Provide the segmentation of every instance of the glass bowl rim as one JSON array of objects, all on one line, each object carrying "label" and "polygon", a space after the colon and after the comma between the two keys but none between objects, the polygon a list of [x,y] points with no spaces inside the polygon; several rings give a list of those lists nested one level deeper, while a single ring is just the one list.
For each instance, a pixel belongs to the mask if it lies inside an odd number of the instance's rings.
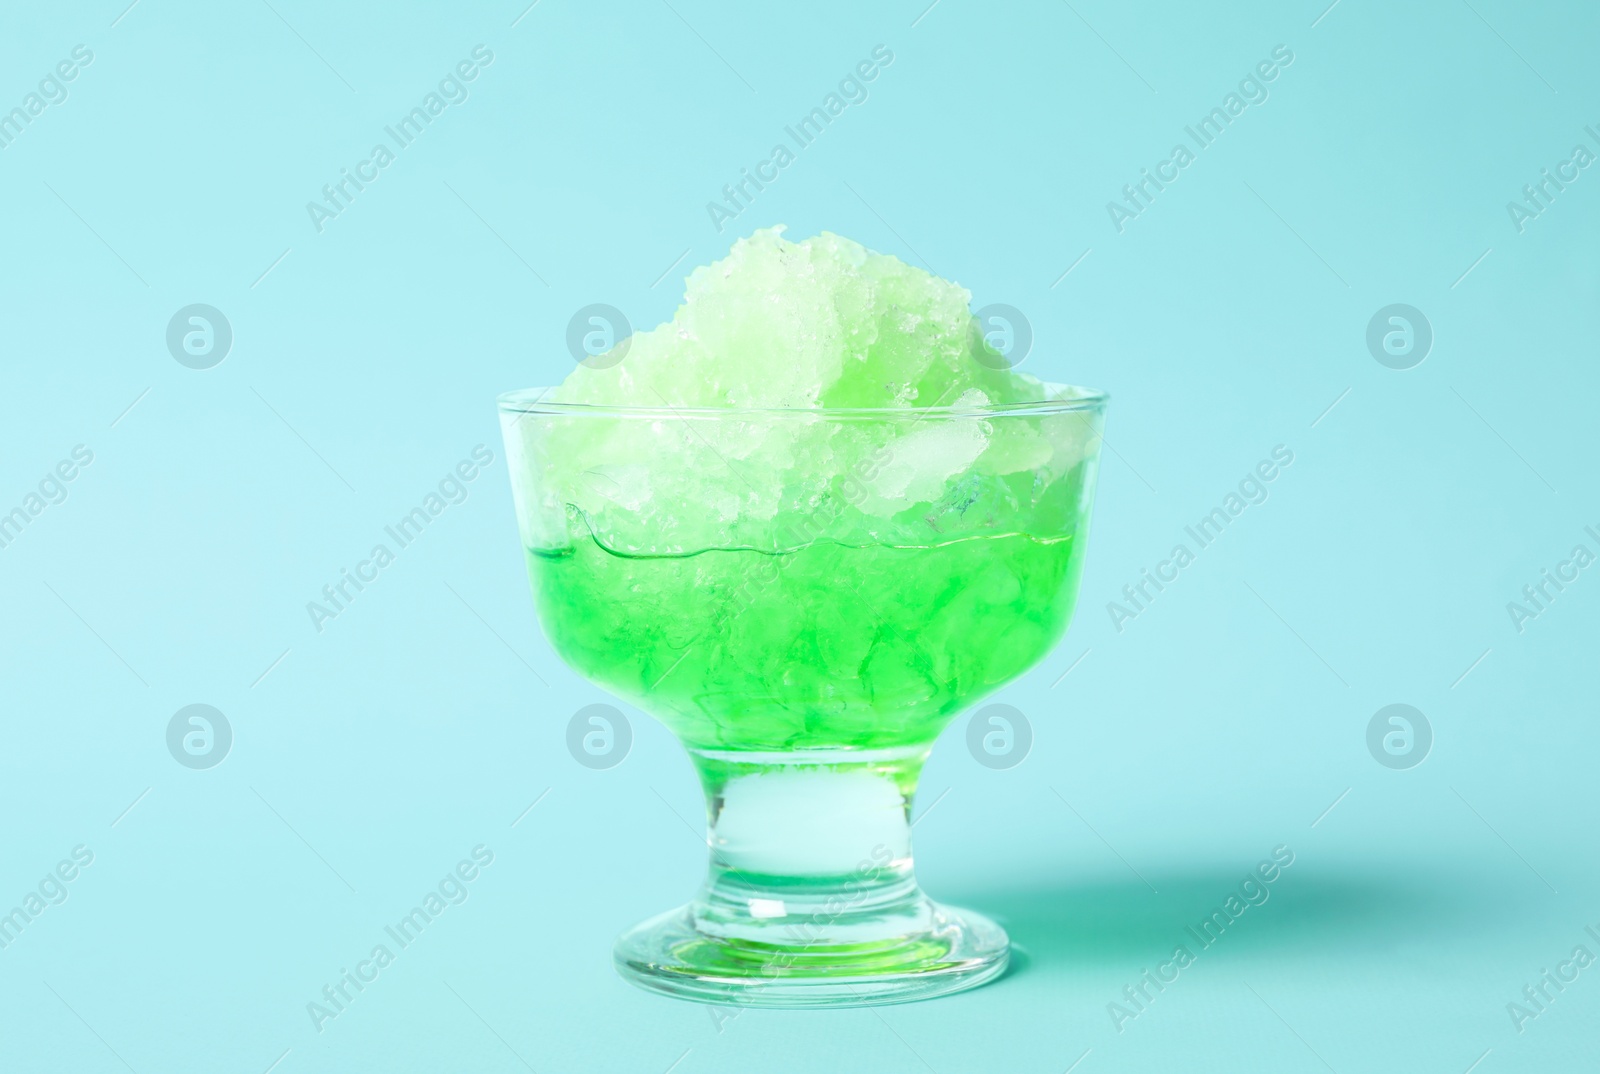
[{"label": "glass bowl rim", "polygon": [[555,402],[544,399],[555,387],[535,387],[504,392],[497,397],[497,405],[503,414],[579,417],[720,419],[744,417],[851,420],[867,419],[984,418],[1003,416],[1046,416],[1054,414],[1103,411],[1110,397],[1104,390],[1040,381],[1039,386],[1048,398],[1032,401],[924,407],[683,407],[664,402],[659,406],[641,406]]}]

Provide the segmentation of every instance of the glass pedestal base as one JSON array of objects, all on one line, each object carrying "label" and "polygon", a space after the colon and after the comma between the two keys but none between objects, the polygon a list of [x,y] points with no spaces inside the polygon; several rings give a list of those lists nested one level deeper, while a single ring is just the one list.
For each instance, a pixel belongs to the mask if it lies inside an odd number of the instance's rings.
[{"label": "glass pedestal base", "polygon": [[984,916],[935,904],[916,886],[910,849],[909,804],[927,748],[878,751],[814,751],[760,755],[691,751],[707,789],[711,865],[706,885],[693,903],[645,922],[624,934],[615,944],[615,964],[626,979],[649,990],[698,1001],[762,1007],[838,1007],[918,1000],[974,987],[1003,973],[1009,960],[1005,930]]},{"label": "glass pedestal base", "polygon": [[613,954],[623,977],[644,989],[696,1001],[755,1007],[792,1008],[846,1007],[912,1001],[940,996],[978,986],[1002,974],[1008,965],[1008,941],[1002,928],[982,915],[940,906],[923,898],[922,929],[860,942],[758,941],[708,933],[695,925],[700,916],[694,904],[644,922],[619,938]]}]

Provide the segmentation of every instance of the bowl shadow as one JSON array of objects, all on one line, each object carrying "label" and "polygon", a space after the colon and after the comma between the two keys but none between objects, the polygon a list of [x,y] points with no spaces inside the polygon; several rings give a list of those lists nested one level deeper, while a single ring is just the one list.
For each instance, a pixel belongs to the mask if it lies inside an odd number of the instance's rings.
[{"label": "bowl shadow", "polygon": [[[1256,902],[1245,899],[1240,883],[1250,874],[1241,869],[1203,868],[1141,878],[1094,877],[1076,881],[1037,882],[1027,887],[1002,890],[974,888],[940,892],[954,905],[976,909],[1003,924],[1012,940],[1012,963],[1000,981],[1031,973],[1151,965],[1171,957],[1180,944],[1196,955],[1213,949],[1232,958],[1270,957],[1275,960],[1340,949],[1385,948],[1416,940],[1420,932],[1458,933],[1465,922],[1482,922],[1485,902],[1499,897],[1457,877],[1400,876],[1393,872],[1331,874],[1303,868],[1285,870],[1275,882],[1250,891]],[[1226,900],[1235,896],[1232,915]]]}]

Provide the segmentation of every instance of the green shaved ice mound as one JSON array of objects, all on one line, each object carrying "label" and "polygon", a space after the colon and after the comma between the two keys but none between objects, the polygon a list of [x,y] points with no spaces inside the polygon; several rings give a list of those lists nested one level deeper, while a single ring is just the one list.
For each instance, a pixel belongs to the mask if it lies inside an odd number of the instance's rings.
[{"label": "green shaved ice mound", "polygon": [[[1070,392],[1017,372],[984,339],[965,288],[830,233],[793,244],[776,227],[737,241],[726,258],[689,275],[685,298],[670,322],[631,337],[619,359],[578,365],[563,383],[538,399],[552,408],[504,417],[513,466],[540,475],[517,499],[528,547],[558,549],[589,535],[609,551],[631,555],[676,555],[711,549],[789,550],[820,540],[919,548],[969,537],[1068,531],[1085,505],[1100,415],[1091,409],[1005,413],[1005,405],[1043,402]],[[840,421],[838,409],[879,411]]]},{"label": "green shaved ice mound", "polygon": [[632,337],[622,363],[580,365],[549,398],[554,401],[611,405],[697,407],[928,407],[953,405],[965,395],[969,405],[1041,399],[1039,381],[1007,369],[1005,360],[987,344],[970,309],[971,293],[960,286],[829,232],[795,244],[782,238],[783,227],[774,227],[737,241],[723,261],[695,269],[688,278],[685,299],[670,322]]}]

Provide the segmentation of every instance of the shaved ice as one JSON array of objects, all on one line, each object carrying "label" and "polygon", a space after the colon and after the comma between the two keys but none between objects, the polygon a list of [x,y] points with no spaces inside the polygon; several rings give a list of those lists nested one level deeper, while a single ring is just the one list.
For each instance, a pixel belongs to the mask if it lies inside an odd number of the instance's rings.
[{"label": "shaved ice", "polygon": [[[1015,371],[985,339],[965,288],[829,232],[798,243],[786,241],[779,226],[737,241],[726,258],[689,274],[684,302],[669,322],[620,342],[622,360],[578,364],[558,388],[511,397],[528,411],[507,413],[508,449],[545,474],[543,503],[518,503],[525,537],[565,543],[569,508],[599,540],[615,551],[643,554],[735,547],[780,550],[820,535],[844,541],[921,542],[1066,516],[1079,507],[1066,477],[1098,448],[1098,414],[1088,410],[1002,418],[1005,407],[1076,398],[1074,393]],[[887,411],[881,418],[829,421],[826,412],[844,408]],[[574,413],[587,408],[643,408],[656,413],[598,418]],[[799,519],[819,533],[798,538],[785,523]]]}]

